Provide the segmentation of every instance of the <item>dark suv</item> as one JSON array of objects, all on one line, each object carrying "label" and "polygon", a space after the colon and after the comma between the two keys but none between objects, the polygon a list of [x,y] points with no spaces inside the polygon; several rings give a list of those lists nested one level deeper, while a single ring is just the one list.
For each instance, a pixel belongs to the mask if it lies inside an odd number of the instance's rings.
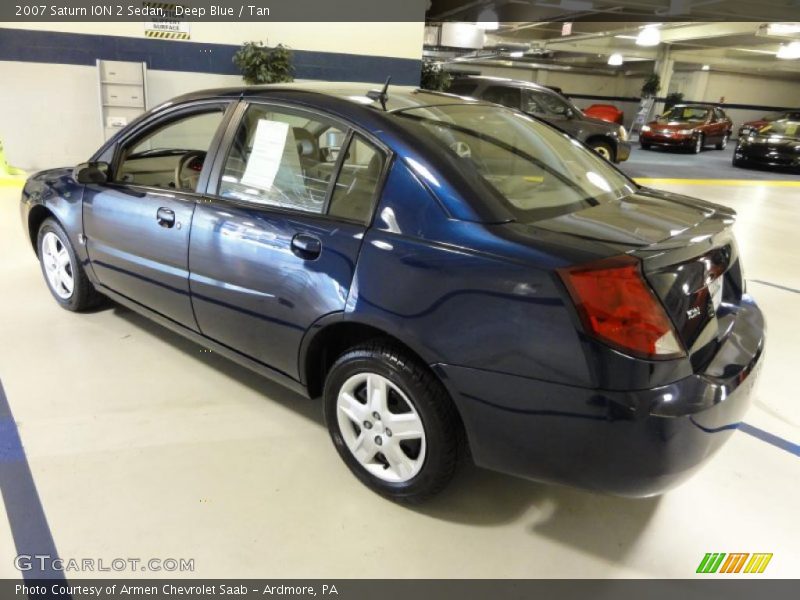
[{"label": "dark suv", "polygon": [[623,126],[588,117],[579,109],[563,96],[546,87],[529,82],[492,77],[471,76],[455,78],[447,91],[462,96],[469,96],[513,108],[539,118],[563,130],[586,144],[609,161],[617,163],[627,160],[630,154],[631,147],[627,138],[627,132]]}]

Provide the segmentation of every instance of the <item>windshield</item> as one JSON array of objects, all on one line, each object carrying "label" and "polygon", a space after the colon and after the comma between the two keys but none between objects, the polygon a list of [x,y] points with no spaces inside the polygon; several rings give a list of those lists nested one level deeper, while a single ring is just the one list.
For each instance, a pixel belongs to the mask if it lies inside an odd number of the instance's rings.
[{"label": "windshield", "polygon": [[663,114],[661,118],[671,121],[690,121],[701,122],[706,120],[710,113],[710,109],[699,107],[676,106]]},{"label": "windshield", "polygon": [[774,121],[759,130],[759,134],[762,135],[772,136],[773,135],[800,139],[800,119],[782,119],[780,120]]},{"label": "windshield", "polygon": [[421,135],[432,137],[443,152],[460,161],[464,169],[476,172],[496,191],[508,210],[521,222],[531,222],[561,215],[622,198],[635,192],[636,186],[598,155],[567,135],[519,112],[491,106],[457,104],[408,109],[396,114],[414,123]]}]

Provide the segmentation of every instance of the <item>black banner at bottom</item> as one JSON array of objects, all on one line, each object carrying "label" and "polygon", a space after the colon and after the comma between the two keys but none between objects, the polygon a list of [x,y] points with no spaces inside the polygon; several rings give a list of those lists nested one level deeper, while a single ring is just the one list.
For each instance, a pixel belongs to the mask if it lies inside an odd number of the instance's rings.
[{"label": "black banner at bottom", "polygon": [[800,597],[800,580],[734,579],[711,575],[708,579],[676,580],[486,580],[349,580],[345,579],[287,580],[234,580],[145,579],[116,580],[108,579],[38,580],[0,580],[0,598],[81,600],[182,599],[230,598],[245,600],[277,598],[296,599],[322,598],[341,600],[416,600],[430,598],[442,599],[475,600],[589,598],[593,600],[706,600],[710,598],[724,598],[728,600],[750,599],[758,597],[777,599]]}]

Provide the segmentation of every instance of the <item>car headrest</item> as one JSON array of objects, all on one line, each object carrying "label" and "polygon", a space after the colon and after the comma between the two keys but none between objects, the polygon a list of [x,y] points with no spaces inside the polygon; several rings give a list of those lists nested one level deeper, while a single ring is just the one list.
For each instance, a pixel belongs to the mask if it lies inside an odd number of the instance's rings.
[{"label": "car headrest", "polygon": [[297,141],[297,146],[298,154],[303,157],[310,156],[314,155],[315,151],[314,145],[311,141],[306,139],[302,139]]},{"label": "car headrest", "polygon": [[300,127],[293,127],[292,132],[297,143],[298,154],[303,157],[311,157],[318,158],[318,149],[316,141],[311,133]]}]

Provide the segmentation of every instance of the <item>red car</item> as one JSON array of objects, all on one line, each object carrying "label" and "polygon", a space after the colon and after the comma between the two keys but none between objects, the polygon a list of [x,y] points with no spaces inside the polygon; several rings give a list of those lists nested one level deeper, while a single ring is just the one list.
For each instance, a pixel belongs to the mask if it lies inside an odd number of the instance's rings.
[{"label": "red car", "polygon": [[639,138],[641,148],[646,150],[653,146],[685,148],[699,154],[707,144],[714,144],[719,151],[726,147],[731,134],[732,122],[720,107],[701,104],[680,104],[671,108],[655,120],[643,126]]},{"label": "red car", "polygon": [[615,106],[608,104],[594,104],[583,110],[584,114],[591,117],[605,121],[622,125],[624,120],[624,113]]},{"label": "red car", "polygon": [[793,121],[800,121],[800,110],[795,110],[791,111],[786,111],[770,113],[758,120],[746,122],[741,126],[738,132],[739,136],[747,135],[756,133],[765,126],[775,121],[786,119]]}]

